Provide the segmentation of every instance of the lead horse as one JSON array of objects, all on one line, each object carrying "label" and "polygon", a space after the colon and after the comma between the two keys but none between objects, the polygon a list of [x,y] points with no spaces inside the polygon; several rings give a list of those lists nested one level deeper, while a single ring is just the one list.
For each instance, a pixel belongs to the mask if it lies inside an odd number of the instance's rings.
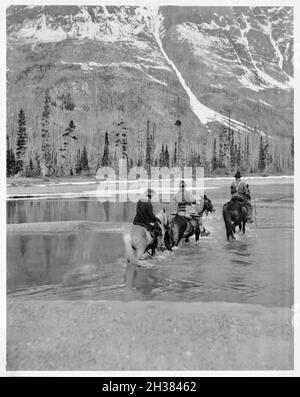
[{"label": "lead horse", "polygon": [[223,217],[225,224],[227,240],[231,239],[229,238],[235,239],[235,229],[238,225],[240,231],[242,230],[245,235],[245,227],[247,220],[247,209],[243,206],[241,201],[238,198],[234,197],[230,201],[224,204],[223,209]]}]

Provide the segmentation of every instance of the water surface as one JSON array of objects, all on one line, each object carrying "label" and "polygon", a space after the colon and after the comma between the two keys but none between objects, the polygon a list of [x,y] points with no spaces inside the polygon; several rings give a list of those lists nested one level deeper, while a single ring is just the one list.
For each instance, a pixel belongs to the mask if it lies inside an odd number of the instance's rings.
[{"label": "water surface", "polygon": [[[211,236],[196,242],[183,243],[177,251],[165,252],[141,262],[142,266],[126,265],[124,258],[123,246],[120,233],[92,231],[83,231],[66,234],[8,234],[7,243],[7,286],[9,296],[19,299],[113,299],[127,301],[135,299],[148,300],[195,301],[225,301],[263,304],[269,306],[292,306],[293,299],[293,184],[285,182],[258,184],[252,183],[252,192],[255,196],[256,210],[256,223],[247,227],[246,236],[238,235],[236,241],[227,242],[221,212],[222,205],[228,197],[228,183],[213,181],[214,186],[207,192],[215,205],[217,212],[205,220],[206,226],[211,232]],[[86,220],[124,223],[132,220],[135,212],[135,203],[102,204],[93,199],[45,200],[12,200],[7,202],[7,211],[8,223],[40,222],[49,221]],[[164,207],[171,211],[175,208],[165,203]],[[154,205],[158,210],[163,205]]]}]

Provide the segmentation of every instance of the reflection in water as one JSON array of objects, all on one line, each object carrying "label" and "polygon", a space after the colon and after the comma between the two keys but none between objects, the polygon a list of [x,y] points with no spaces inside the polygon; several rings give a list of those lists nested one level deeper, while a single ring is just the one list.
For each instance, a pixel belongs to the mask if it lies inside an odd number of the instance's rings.
[{"label": "reflection in water", "polygon": [[82,200],[80,203],[80,213],[85,219],[87,218],[88,202],[87,200]]},{"label": "reflection in water", "polygon": [[128,220],[128,204],[129,203],[125,202],[123,204],[123,221],[127,222]]},{"label": "reflection in water", "polygon": [[7,223],[14,223],[16,210],[17,208],[17,201],[11,200],[12,201],[7,201],[6,207],[7,209]]},{"label": "reflection in water", "polygon": [[[117,268],[111,264],[123,257],[123,248],[120,234],[115,233],[87,232],[77,232],[77,233],[58,235],[53,234],[45,235],[30,235],[18,236],[14,235],[8,236],[7,245],[8,289],[13,290],[31,285],[56,284],[61,283],[66,274],[72,273],[76,269],[92,264],[101,270],[100,275],[101,280],[109,284],[114,276],[111,274],[117,272]],[[122,278],[120,270],[118,271],[117,278]]]},{"label": "reflection in water", "polygon": [[110,221],[110,203],[109,201],[105,201],[104,203],[103,201],[103,205],[105,214],[105,220],[106,222]]},{"label": "reflection in water", "polygon": [[151,292],[154,287],[154,278],[149,274],[149,270],[140,266],[133,264],[128,264],[125,271],[124,278],[125,285],[130,288],[134,288],[138,290],[142,291],[142,293],[146,295],[151,293]]},{"label": "reflection in water", "polygon": [[51,238],[47,238],[47,236],[43,236],[42,238],[43,240],[45,256],[45,274],[48,279],[49,276],[51,263],[52,247],[52,240]]},{"label": "reflection in water", "polygon": [[[264,204],[263,211],[259,211],[259,228],[248,224],[245,236],[238,233],[235,241],[227,242],[224,225],[221,215],[221,204],[216,206],[217,212],[203,221],[212,233],[210,237],[200,239],[198,244],[191,240],[187,245],[183,242],[178,250],[160,254],[137,265],[125,265],[122,239],[120,234],[95,231],[83,231],[58,235],[24,235],[8,234],[7,243],[7,283],[9,293],[38,298],[65,299],[116,299],[120,300],[147,299],[183,301],[226,301],[255,303],[271,306],[291,306],[293,302],[293,206],[287,204],[279,210],[282,216],[278,217],[278,208],[273,202],[269,205]],[[10,222],[32,222],[80,219],[113,222],[131,221],[135,213],[135,203],[100,203],[94,199],[66,200],[22,200],[9,202],[7,214]],[[224,192],[217,191],[223,204]],[[160,208],[155,204],[155,212]]]},{"label": "reflection in water", "polygon": [[20,252],[22,256],[23,258],[25,254],[27,249],[27,238],[24,236],[20,236],[20,245],[19,243],[20,248]]},{"label": "reflection in water", "polygon": [[88,199],[61,199],[33,200],[7,200],[7,223],[45,222],[55,221],[83,220],[112,222],[117,221],[127,221],[133,219],[135,212],[135,203],[126,202],[122,203],[112,203],[108,201],[102,203],[92,198]]},{"label": "reflection in water", "polygon": [[17,209],[18,207],[17,215],[19,224],[20,223],[25,223],[26,221],[26,215],[25,206],[24,202],[22,202],[18,205]]}]

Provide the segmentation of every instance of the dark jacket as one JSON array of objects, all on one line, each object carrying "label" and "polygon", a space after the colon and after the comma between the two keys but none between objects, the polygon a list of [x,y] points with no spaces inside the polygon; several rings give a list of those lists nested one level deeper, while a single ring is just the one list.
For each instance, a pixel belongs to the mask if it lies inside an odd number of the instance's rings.
[{"label": "dark jacket", "polygon": [[152,223],[156,224],[156,222],[160,222],[160,220],[154,215],[153,211],[153,207],[150,201],[145,201],[139,200],[137,203],[136,211],[136,215],[132,224],[139,225],[146,227],[148,230],[152,230],[151,222]]}]

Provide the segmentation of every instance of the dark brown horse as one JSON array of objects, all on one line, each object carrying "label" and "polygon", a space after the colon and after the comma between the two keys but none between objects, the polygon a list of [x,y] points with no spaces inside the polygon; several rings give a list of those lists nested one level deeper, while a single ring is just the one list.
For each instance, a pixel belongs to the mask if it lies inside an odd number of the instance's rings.
[{"label": "dark brown horse", "polygon": [[[182,216],[176,215],[170,222],[168,227],[168,231],[165,235],[164,240],[166,247],[169,249],[174,246],[177,247],[182,238],[185,238],[185,241],[188,242],[190,237],[195,234],[196,241],[200,240],[199,239],[200,231],[199,224],[197,218],[193,218],[189,220]],[[206,215],[209,212],[214,212],[214,208],[210,199],[204,194],[204,203],[203,208],[199,216],[201,216],[205,211]]]},{"label": "dark brown horse", "polygon": [[230,201],[224,204],[223,209],[223,217],[225,224],[227,240],[231,239],[229,238],[235,239],[234,235],[236,226],[239,226],[240,231],[242,230],[245,235],[245,227],[247,220],[247,209],[242,205],[242,201],[237,197],[233,197]]}]

